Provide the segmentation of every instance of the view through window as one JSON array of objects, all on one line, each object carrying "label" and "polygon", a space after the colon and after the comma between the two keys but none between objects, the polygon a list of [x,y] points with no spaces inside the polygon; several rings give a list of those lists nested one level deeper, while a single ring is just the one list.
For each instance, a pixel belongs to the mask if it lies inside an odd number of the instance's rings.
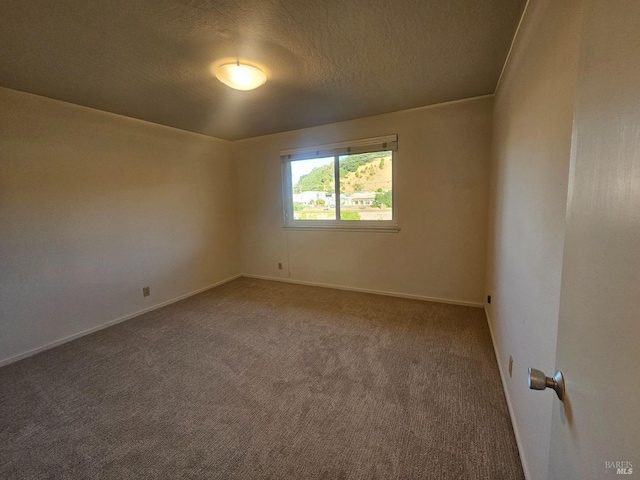
[{"label": "view through window", "polygon": [[393,151],[379,151],[374,152],[344,155],[295,161],[290,162],[290,182],[294,220],[338,220],[342,220],[389,221],[393,219],[392,203],[393,193]]}]

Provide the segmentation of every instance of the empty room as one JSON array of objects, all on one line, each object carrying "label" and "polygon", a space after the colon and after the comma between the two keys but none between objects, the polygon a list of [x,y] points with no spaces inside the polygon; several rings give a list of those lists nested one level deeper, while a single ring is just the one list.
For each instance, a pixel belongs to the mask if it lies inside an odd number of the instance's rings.
[{"label": "empty room", "polygon": [[79,1],[6,0],[0,4],[0,479],[278,479],[591,480],[640,475],[640,320],[640,3],[636,0],[399,0]]}]

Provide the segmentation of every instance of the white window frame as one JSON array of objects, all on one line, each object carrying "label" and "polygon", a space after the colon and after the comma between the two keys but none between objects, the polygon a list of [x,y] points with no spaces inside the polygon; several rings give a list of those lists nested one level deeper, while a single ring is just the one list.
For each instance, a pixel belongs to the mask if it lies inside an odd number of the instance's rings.
[{"label": "white window frame", "polygon": [[[396,207],[396,184],[397,134],[385,136],[331,144],[279,151],[282,164],[282,185],[284,213],[284,229],[289,230],[325,230],[371,232],[399,232],[400,228],[397,222]],[[378,152],[378,151],[391,151],[392,157],[392,220],[340,220],[340,214],[339,156],[360,153]],[[336,205],[336,220],[294,220],[293,197],[291,175],[291,163],[294,161],[334,157],[334,169]]]}]

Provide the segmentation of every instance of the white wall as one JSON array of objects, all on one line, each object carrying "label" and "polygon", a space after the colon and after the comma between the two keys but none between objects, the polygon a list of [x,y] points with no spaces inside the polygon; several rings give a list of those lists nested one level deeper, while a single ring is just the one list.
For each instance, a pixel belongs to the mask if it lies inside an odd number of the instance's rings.
[{"label": "white wall", "polygon": [[[553,414],[549,478],[556,480],[592,480],[618,478],[638,478],[640,467],[640,320],[640,33],[640,3],[636,0],[591,0],[585,3],[573,135],[558,335],[557,366],[565,375],[567,394],[563,404],[556,399]],[[623,475],[606,463],[625,462],[633,474]]]},{"label": "white wall", "polygon": [[[241,273],[237,245],[237,217],[234,205],[235,181],[228,142],[11,90],[0,88],[0,319],[0,363],[21,354],[213,284]],[[150,286],[152,295],[143,299],[142,286]]]},{"label": "white wall", "polygon": [[[488,186],[488,166],[491,136],[492,96],[455,103],[399,112],[234,142],[233,149],[238,171],[241,243],[243,273],[248,274],[482,304],[485,270]],[[283,231],[280,150],[398,133],[399,148],[395,158],[394,190],[397,218],[401,229],[399,233]],[[278,270],[277,263],[282,261],[284,270]]]},{"label": "white wall", "polygon": [[[547,473],[553,396],[527,390],[527,366],[536,367],[551,375],[554,371],[559,308],[569,164],[582,2],[575,0],[558,2],[550,0],[531,0],[495,96],[487,277],[487,293],[493,296],[487,311],[526,473],[529,479],[547,479]],[[513,378],[508,377],[509,354],[514,357]]]}]

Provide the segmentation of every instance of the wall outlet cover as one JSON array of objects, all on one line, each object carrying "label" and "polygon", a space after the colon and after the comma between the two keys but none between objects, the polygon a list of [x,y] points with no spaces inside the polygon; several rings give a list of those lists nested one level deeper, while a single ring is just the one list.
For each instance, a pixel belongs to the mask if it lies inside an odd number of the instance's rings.
[{"label": "wall outlet cover", "polygon": [[146,297],[150,295],[150,288],[148,287],[143,287],[143,296]]}]

